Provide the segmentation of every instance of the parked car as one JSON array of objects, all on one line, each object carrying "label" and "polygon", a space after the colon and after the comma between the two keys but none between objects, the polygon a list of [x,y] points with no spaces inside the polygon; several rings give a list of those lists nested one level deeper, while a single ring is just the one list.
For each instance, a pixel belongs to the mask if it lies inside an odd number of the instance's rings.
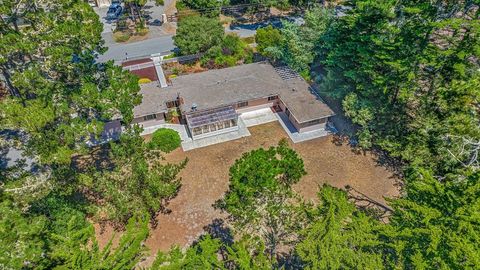
[{"label": "parked car", "polygon": [[106,16],[108,20],[113,20],[118,18],[122,13],[122,9],[123,9],[121,5],[119,4],[112,4],[109,8],[107,12],[107,16]]}]

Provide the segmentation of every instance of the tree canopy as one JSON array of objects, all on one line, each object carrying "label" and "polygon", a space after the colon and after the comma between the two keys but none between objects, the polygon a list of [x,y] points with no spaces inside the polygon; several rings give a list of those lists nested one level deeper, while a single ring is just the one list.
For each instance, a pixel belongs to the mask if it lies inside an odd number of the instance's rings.
[{"label": "tree canopy", "polygon": [[[285,22],[281,29],[265,28],[258,30],[256,37],[259,52],[304,74],[315,74],[320,93],[336,100],[357,128],[350,141],[367,150],[374,149],[394,160],[403,182],[402,193],[398,198],[385,198],[390,207],[388,220],[380,219],[371,210],[358,207],[347,192],[327,185],[320,187],[316,204],[304,202],[293,188],[307,172],[302,158],[283,139],[278,145],[244,153],[230,168],[228,192],[214,205],[225,212],[228,238],[212,233],[201,236],[191,246],[158,253],[152,269],[480,269],[480,164],[478,158],[480,147],[479,103],[480,87],[480,3],[476,1],[391,1],[351,0],[339,8],[313,7],[305,11],[303,25]],[[96,63],[96,55],[105,51],[101,36],[102,26],[97,15],[84,0],[8,0],[0,5],[0,78],[6,93],[0,97],[0,128],[9,134],[8,139],[0,138],[0,154],[14,146],[29,158],[31,169],[23,162],[0,172],[0,268],[27,269],[135,269],[146,255],[145,241],[149,231],[148,224],[177,193],[181,185],[180,173],[188,160],[173,165],[165,162],[160,152],[145,144],[139,127],[132,124],[134,106],[141,102],[137,78],[112,62]],[[191,15],[180,20],[174,41],[182,54],[205,53],[205,62],[221,67],[249,61],[253,52],[236,36],[226,36],[218,19]],[[97,242],[92,222],[111,222],[124,230],[117,246],[112,240],[102,249]],[[102,132],[104,124],[114,119],[120,120],[126,129],[118,141],[94,147],[88,143]],[[197,2],[199,8],[218,4]],[[264,2],[271,6],[288,2]],[[309,1],[290,1],[305,6]]]},{"label": "tree canopy", "polygon": [[189,17],[182,18],[178,24],[177,32],[174,38],[174,43],[178,48],[182,55],[186,55],[206,52],[209,49],[214,46],[219,45],[224,35],[224,30],[218,19],[205,17],[206,16],[187,16]]}]

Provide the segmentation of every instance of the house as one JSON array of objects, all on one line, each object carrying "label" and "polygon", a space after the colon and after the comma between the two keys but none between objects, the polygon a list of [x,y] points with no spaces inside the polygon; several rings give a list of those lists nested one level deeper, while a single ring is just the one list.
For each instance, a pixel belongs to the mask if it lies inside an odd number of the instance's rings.
[{"label": "house", "polygon": [[313,131],[325,130],[327,121],[334,113],[316,94],[311,88],[309,84],[295,72],[285,67],[273,67],[270,63],[261,62],[179,76],[173,79],[168,87],[160,88],[158,82],[154,82],[141,85],[142,103],[134,108],[134,122],[153,132],[158,127],[176,118],[176,123],[183,125],[192,140],[196,140],[238,130],[242,120],[240,116],[247,113],[271,108],[272,114],[276,112],[281,113],[289,126],[293,126],[293,131],[303,135]]}]

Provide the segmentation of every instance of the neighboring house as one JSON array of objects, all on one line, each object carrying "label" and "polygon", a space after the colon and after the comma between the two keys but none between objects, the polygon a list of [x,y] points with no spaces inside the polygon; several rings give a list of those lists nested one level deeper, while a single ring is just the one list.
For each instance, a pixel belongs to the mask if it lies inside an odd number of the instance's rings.
[{"label": "neighboring house", "polygon": [[179,119],[178,123],[185,125],[190,137],[194,140],[232,131],[238,129],[241,114],[248,112],[270,108],[276,112],[283,112],[299,134],[317,130],[324,130],[329,117],[333,116],[333,111],[314,93],[309,84],[296,73],[285,67],[274,67],[268,63],[262,62],[203,72],[180,76],[172,79],[168,87],[160,88],[158,81],[141,85],[142,103],[134,108],[134,122],[146,128],[160,126],[168,121],[173,115]]},{"label": "neighboring house", "polygon": [[85,143],[91,147],[101,145],[106,143],[112,140],[115,141],[119,139],[121,135],[122,131],[121,119],[117,119],[105,123],[102,131],[100,135],[96,137],[96,136],[91,135],[89,140]]}]

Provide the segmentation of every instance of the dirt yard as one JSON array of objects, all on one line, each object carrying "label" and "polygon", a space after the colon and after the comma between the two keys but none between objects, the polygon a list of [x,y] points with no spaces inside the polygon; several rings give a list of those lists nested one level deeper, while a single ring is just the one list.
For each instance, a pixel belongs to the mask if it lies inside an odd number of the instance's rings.
[{"label": "dirt yard", "polygon": [[[211,205],[222,196],[228,188],[228,169],[242,153],[261,147],[268,147],[276,144],[281,138],[288,137],[278,122],[274,122],[249,128],[251,136],[233,141],[185,152],[179,149],[165,156],[168,162],[178,162],[188,157],[189,161],[185,169],[181,172],[182,180],[182,187],[177,197],[172,200],[168,207],[172,213],[158,215],[158,226],[152,229],[151,233],[146,243],[153,255],[159,250],[167,250],[173,245],[185,246],[193,241],[216,219],[223,218],[222,214],[215,210]],[[371,153],[359,154],[354,152],[350,146],[334,144],[333,136],[327,137],[291,145],[302,156],[308,174],[293,188],[308,200],[315,200],[319,185],[327,183],[340,188],[349,185],[374,200],[384,204],[384,196],[391,197],[398,195],[397,181],[392,172],[377,164],[375,157]],[[100,245],[110,237],[106,234],[99,236]]]}]

